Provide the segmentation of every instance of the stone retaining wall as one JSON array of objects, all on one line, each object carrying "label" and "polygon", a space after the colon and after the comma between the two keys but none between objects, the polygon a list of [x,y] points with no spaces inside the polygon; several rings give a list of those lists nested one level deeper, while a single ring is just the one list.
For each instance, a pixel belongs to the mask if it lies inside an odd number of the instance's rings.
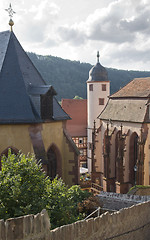
[{"label": "stone retaining wall", "polygon": [[49,217],[45,209],[42,212],[36,215],[29,215],[21,217],[9,219],[5,221],[4,220],[0,220],[0,240],[49,240],[50,238],[50,224]]},{"label": "stone retaining wall", "polygon": [[119,211],[112,214],[106,213],[94,219],[93,218],[85,221],[81,221],[65,226],[56,229],[51,231],[50,236],[50,240],[130,240],[150,240],[150,201],[145,203],[141,203],[135,206],[125,209]]},{"label": "stone retaining wall", "polygon": [[5,220],[0,220],[0,240],[130,240],[150,240],[150,201],[144,203],[140,203],[136,205],[119,211],[112,214],[107,212],[99,217],[93,218],[86,220],[79,221],[75,223],[60,227],[50,231],[50,223],[48,215],[45,209],[40,213],[36,215],[30,215],[12,219]]}]

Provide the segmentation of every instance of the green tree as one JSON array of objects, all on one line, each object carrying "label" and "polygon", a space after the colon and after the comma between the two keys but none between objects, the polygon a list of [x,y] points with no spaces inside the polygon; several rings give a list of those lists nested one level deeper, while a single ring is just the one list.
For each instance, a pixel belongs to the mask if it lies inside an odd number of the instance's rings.
[{"label": "green tree", "polygon": [[20,153],[16,156],[15,154],[11,154],[11,152],[9,149],[8,157],[4,156],[3,155],[1,163],[0,180],[0,218],[5,218],[15,217],[27,214],[34,214],[40,212],[46,206],[48,198],[47,186],[49,185],[50,181],[49,179],[45,177],[41,164],[37,164],[35,157],[32,155],[25,156],[25,155]]},{"label": "green tree", "polygon": [[68,188],[62,180],[63,179],[59,179],[56,177],[52,182],[49,187],[48,189],[49,193],[49,202],[47,208],[49,211],[52,227],[52,228],[67,224],[72,223],[82,218],[84,214],[80,214],[78,210],[78,204],[80,203],[91,195],[91,194],[86,191],[80,190],[80,186],[74,185],[72,187]]},{"label": "green tree", "polygon": [[76,96],[72,99],[83,99],[83,98],[79,96]]},{"label": "green tree", "polygon": [[84,214],[79,213],[78,205],[84,200],[87,199],[90,194],[85,191],[82,191],[79,186],[75,185],[69,188],[61,179],[56,178],[52,181],[46,176],[42,169],[42,165],[35,159],[34,155],[27,155],[20,153],[16,156],[15,154],[11,154],[11,150],[8,151],[8,157],[3,156],[1,161],[0,182],[0,218],[7,219],[7,218],[30,214],[35,214],[39,212],[44,208],[48,211],[50,218],[52,228],[71,223],[79,219],[81,219]]}]

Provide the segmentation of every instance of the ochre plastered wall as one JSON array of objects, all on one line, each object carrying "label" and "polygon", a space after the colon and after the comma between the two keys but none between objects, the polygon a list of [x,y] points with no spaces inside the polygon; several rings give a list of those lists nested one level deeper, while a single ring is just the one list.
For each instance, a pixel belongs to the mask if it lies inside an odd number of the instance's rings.
[{"label": "ochre plastered wall", "polygon": [[[53,122],[41,124],[40,123],[41,129],[42,138],[46,152],[53,143],[56,146],[59,151],[61,157],[62,163],[62,177],[65,182],[69,185],[72,185],[74,182],[74,176],[70,173],[73,171],[74,167],[74,158],[76,157],[74,152],[73,149],[70,149],[69,144],[66,140],[65,136],[63,132],[63,122],[61,121],[56,121],[58,122]],[[34,152],[31,140],[29,133],[29,130],[32,125],[32,127],[35,125],[25,124],[16,124],[14,125],[0,125],[0,154],[6,149],[9,147],[13,147],[21,151],[26,154],[30,152],[30,153],[34,153]]]},{"label": "ochre plastered wall", "polygon": [[45,123],[43,125],[42,136],[45,147],[46,152],[50,146],[55,143],[55,144],[59,150],[62,160],[62,177],[65,182],[70,185],[72,185],[74,176],[73,176],[69,173],[72,172],[72,168],[74,167],[74,152],[70,149],[69,145],[66,140],[65,136],[63,132],[63,124],[61,121],[57,121],[59,122]]},{"label": "ochre plastered wall", "polygon": [[16,125],[0,125],[0,155],[6,148],[10,147],[14,147],[26,154],[30,152],[34,153],[33,152],[33,149],[28,129],[30,125],[26,124],[27,125],[20,124],[22,125],[18,125],[14,124]]}]

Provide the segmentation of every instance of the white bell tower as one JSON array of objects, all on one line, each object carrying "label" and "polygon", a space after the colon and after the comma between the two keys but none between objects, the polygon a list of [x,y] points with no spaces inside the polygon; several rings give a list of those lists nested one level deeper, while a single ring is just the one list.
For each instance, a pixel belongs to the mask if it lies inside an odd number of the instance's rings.
[{"label": "white bell tower", "polygon": [[92,155],[92,132],[94,125],[94,120],[95,122],[96,129],[100,126],[99,121],[97,118],[104,108],[105,107],[108,100],[108,96],[110,95],[110,81],[109,83],[107,72],[105,68],[100,64],[99,59],[99,50],[97,53],[97,61],[96,65],[92,67],[92,68],[89,72],[89,78],[87,81],[87,107],[88,117],[87,124],[88,124],[87,128],[88,144],[87,148],[88,166],[88,170],[90,174],[92,169],[91,163]]}]

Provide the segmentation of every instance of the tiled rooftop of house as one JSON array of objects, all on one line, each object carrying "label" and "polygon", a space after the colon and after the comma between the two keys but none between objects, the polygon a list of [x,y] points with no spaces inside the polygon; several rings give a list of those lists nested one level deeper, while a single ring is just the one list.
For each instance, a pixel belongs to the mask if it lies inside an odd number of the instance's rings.
[{"label": "tiled rooftop of house", "polygon": [[118,98],[135,97],[142,98],[140,97],[144,98],[149,96],[150,94],[150,77],[146,77],[148,78],[136,78],[134,79],[121,89],[115,93],[110,96],[110,98]]},{"label": "tiled rooftop of house", "polygon": [[145,99],[124,99],[119,98],[113,99],[114,98],[110,99],[109,98],[108,104],[107,104],[105,109],[104,110],[99,116],[100,119],[106,120],[110,119],[114,121],[118,121],[137,122],[141,122],[139,123],[146,121],[146,118],[147,102],[149,100]]},{"label": "tiled rooftop of house", "polygon": [[86,136],[87,134],[87,100],[85,99],[62,99],[62,107],[67,114],[71,117],[71,120],[67,121],[67,123],[66,127],[69,133],[72,137],[78,136],[78,137],[82,136]]},{"label": "tiled rooftop of house", "polygon": [[150,196],[143,196],[133,195],[125,194],[121,194],[110,192],[101,192],[98,196],[101,202],[103,202],[103,208],[106,209],[114,211],[114,210],[117,211],[123,208],[132,206],[133,205],[144,202],[149,201],[150,201]]}]

